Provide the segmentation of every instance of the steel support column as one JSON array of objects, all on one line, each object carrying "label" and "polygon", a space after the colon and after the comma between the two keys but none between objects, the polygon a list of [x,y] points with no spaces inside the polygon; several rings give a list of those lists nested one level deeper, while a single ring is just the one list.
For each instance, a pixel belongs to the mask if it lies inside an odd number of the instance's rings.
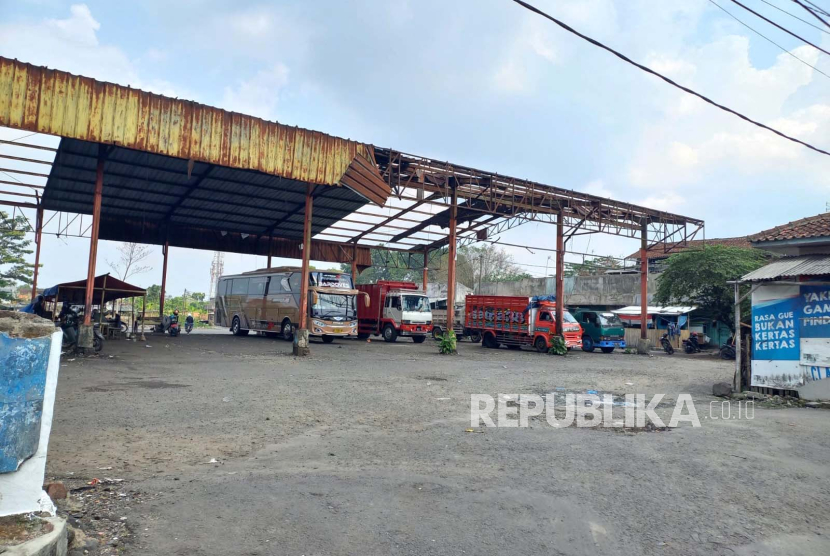
[{"label": "steel support column", "polygon": [[104,171],[104,149],[103,145],[99,145],[96,179],[93,200],[93,206],[92,221],[90,233],[90,246],[85,296],[85,303],[83,325],[88,326],[92,324],[91,315],[93,300],[95,272],[97,256],[98,240],[102,199]]},{"label": "steel support column", "polygon": [[457,192],[454,186],[452,190],[449,223],[448,252],[447,300],[447,307],[448,323],[452,323],[454,316],[454,309],[456,282],[456,267],[457,247],[456,243],[457,213]]},{"label": "steel support column", "polygon": [[423,275],[423,286],[425,295],[427,291],[428,277],[428,263],[429,249],[424,247],[424,252]]},{"label": "steel support column", "polygon": [[741,307],[740,284],[737,280],[734,284],[734,296],[735,302],[733,308],[735,333],[734,331],[735,361],[735,373],[733,381],[733,390],[736,392],[742,392],[743,387],[742,366],[742,360],[741,323]]},{"label": "steel support column", "polygon": [[162,319],[164,314],[164,310],[166,290],[166,280],[168,264],[169,242],[167,240],[162,247],[163,261],[162,278],[160,291],[159,308],[159,318]]},{"label": "steel support column", "polygon": [[557,217],[556,232],[556,260],[555,293],[556,297],[555,316],[557,335],[564,336],[564,266],[565,248],[564,225],[564,212],[560,210]]},{"label": "steel support column", "polygon": [[641,284],[641,307],[640,318],[641,322],[640,329],[641,329],[640,338],[644,341],[648,339],[647,329],[648,303],[648,225],[647,219],[643,219],[641,226],[641,243],[640,256],[641,268],[640,272]]},{"label": "steel support column", "polygon": [[[266,267],[269,268],[271,268],[272,260],[272,256],[269,254],[267,257],[267,263]],[[270,243],[269,241],[269,245],[270,247]]]},{"label": "steel support column", "polygon": [[308,276],[310,265],[311,242],[312,232],[313,187],[310,186],[307,191],[305,199],[305,205],[304,224],[302,248],[302,263],[300,297],[300,303],[299,328],[302,330],[307,330],[308,296],[308,288],[309,280]]},{"label": "steel support column", "polygon": [[32,288],[31,297],[33,302],[37,294],[37,288],[39,269],[39,260],[41,248],[43,221],[44,212],[42,207],[38,206],[36,217],[36,223],[35,240],[36,244]]}]

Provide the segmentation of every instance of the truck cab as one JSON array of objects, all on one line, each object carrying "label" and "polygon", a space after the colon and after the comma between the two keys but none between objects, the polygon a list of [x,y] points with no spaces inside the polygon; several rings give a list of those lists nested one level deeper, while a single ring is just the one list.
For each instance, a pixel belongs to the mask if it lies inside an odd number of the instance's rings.
[{"label": "truck cab", "polygon": [[359,338],[367,338],[371,335],[381,335],[386,342],[395,342],[399,336],[411,337],[414,343],[422,343],[432,331],[432,315],[428,298],[414,283],[406,282],[385,281],[381,280],[374,284],[359,285],[358,289],[368,295],[371,304],[366,308],[358,306]]},{"label": "truck cab", "polygon": [[612,353],[615,348],[626,349],[625,334],[623,324],[619,317],[612,312],[583,309],[578,309],[574,312],[574,316],[581,326],[583,331],[582,342],[582,349],[590,353],[599,347],[603,353]]}]

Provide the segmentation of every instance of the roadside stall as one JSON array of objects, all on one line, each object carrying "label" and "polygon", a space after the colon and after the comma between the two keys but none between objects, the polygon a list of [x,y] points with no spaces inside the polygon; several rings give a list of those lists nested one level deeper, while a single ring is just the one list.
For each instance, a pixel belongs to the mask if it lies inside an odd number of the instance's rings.
[{"label": "roadside stall", "polygon": [[[92,311],[96,306],[98,310],[96,321],[100,326],[101,334],[108,339],[114,339],[121,338],[124,333],[129,336],[131,332],[143,335],[143,326],[135,327],[136,323],[145,323],[144,312],[146,305],[146,290],[127,283],[108,274],[98,276],[94,278],[93,306],[88,309]],[[62,283],[46,289],[42,294],[45,308],[44,317],[56,321],[60,310],[59,304],[67,304],[73,307],[83,308],[85,302],[86,280],[80,280],[72,282]],[[130,303],[130,313],[129,326],[118,314],[109,319],[105,319],[105,308],[107,304],[126,299],[132,299],[142,297],[141,315],[137,316],[134,303]]]},{"label": "roadside stall", "polygon": [[[695,306],[648,306],[646,323],[648,338],[654,346],[660,346],[660,337],[669,329],[669,323],[675,323],[678,333],[672,340],[679,347],[684,339],[688,339],[690,335],[690,323],[689,314],[698,308]],[[639,305],[625,307],[611,311],[621,319],[625,328],[626,342],[630,345],[635,345],[640,336],[641,320],[641,307]]]}]

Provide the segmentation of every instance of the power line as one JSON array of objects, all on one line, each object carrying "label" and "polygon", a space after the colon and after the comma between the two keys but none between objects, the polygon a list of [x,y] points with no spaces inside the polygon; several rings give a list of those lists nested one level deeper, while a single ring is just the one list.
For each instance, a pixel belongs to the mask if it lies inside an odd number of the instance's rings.
[{"label": "power line", "polygon": [[777,10],[794,18],[814,28],[823,33],[830,35],[830,32],[829,32],[814,24],[804,19],[799,17],[794,14],[783,9],[771,3],[766,0],[759,0],[762,2]]},{"label": "power line", "polygon": [[[772,40],[767,37],[747,24],[718,4],[713,0],[708,0],[714,5],[741,24],[777,47],[784,52],[800,62],[828,78],[830,78],[830,76],[821,70],[802,59]],[[732,1],[741,6],[743,5],[733,0]]]},{"label": "power line", "polygon": [[798,0],[791,0],[795,3],[801,7],[817,19],[822,22],[825,26],[830,27],[830,24],[821,17],[811,8],[805,5]]},{"label": "power line", "polygon": [[822,14],[826,16],[830,16],[830,13],[829,13],[820,6],[809,0],[805,0],[806,3],[809,4],[815,8],[814,12],[815,11],[817,11]]},{"label": "power line", "polygon": [[724,111],[734,115],[756,126],[771,132],[785,139],[799,144],[824,155],[830,156],[830,152],[814,146],[802,140],[792,137],[762,123],[756,121],[734,110],[716,102],[701,94],[689,88],[679,84],[671,79],[645,66],[634,61],[623,54],[611,48],[600,42],[577,31],[563,22],[551,16],[522,0],[512,0],[517,4],[551,21],[560,27],[594,45],[607,51],[626,62],[646,72],[659,78],[673,86],[706,102]]},{"label": "power line", "polygon": [[[824,53],[830,55],[830,52],[829,52],[809,41],[785,28],[748,7],[737,0],[730,0],[734,3],[757,16],[794,37]],[[733,17],[740,22],[735,16],[731,16]],[[745,24],[749,29],[753,29]],[[721,10],[726,11],[722,7]],[[712,0],[709,1],[714,3]]]}]

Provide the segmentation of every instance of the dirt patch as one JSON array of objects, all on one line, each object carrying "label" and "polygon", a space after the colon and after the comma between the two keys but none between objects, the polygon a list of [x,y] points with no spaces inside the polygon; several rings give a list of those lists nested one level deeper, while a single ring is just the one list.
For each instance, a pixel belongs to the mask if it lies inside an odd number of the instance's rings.
[{"label": "dirt patch", "polygon": [[136,380],[134,381],[115,383],[110,383],[100,386],[94,386],[83,388],[88,392],[108,392],[125,391],[130,388],[158,389],[181,388],[189,388],[191,385],[176,383],[171,383],[161,380]]},{"label": "dirt patch", "polygon": [[427,376],[423,377],[419,376],[418,379],[422,380],[426,380],[434,382],[446,382],[447,380],[446,378],[435,376]]}]

